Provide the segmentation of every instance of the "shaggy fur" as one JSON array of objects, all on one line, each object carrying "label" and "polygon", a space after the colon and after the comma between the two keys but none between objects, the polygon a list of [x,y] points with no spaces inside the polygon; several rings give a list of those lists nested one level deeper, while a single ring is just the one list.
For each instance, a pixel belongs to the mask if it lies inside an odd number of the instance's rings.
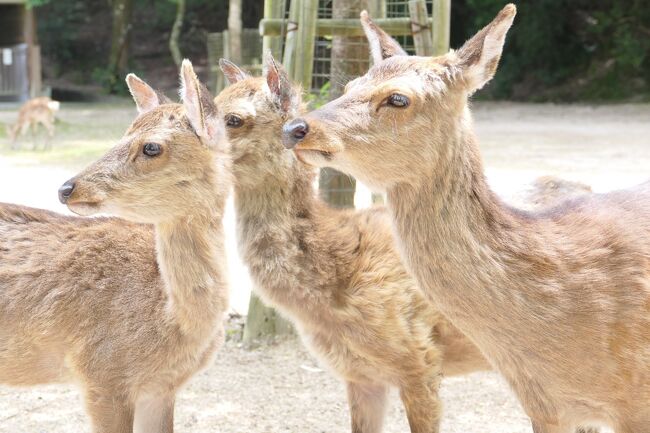
[{"label": "shaggy fur", "polygon": [[393,243],[389,214],[384,207],[360,211],[331,209],[319,200],[313,187],[314,169],[298,161],[282,147],[279,132],[284,122],[301,111],[298,90],[292,87],[283,70],[269,56],[266,60],[265,78],[250,78],[230,63],[223,62],[231,84],[214,100],[229,121],[235,117],[241,120],[240,125],[227,128],[233,151],[237,218],[241,253],[251,272],[259,295],[293,321],[309,349],[347,385],[353,433],[376,433],[381,431],[387,388],[398,387],[413,432],[438,432],[441,409],[438,394],[439,376],[459,374],[490,368],[476,347],[444,319],[425,299],[403,267]]},{"label": "shaggy fur", "polygon": [[[154,227],[113,218],[78,218],[7,204],[0,206],[0,383],[21,386],[64,381],[76,382],[82,388],[94,433],[173,432],[174,395],[181,385],[208,362],[223,339],[222,316],[227,304],[221,217],[229,185],[227,149],[221,133],[198,138],[194,119],[186,113],[198,105],[198,82],[188,61],[183,66],[182,81],[195,92],[183,92],[184,105],[173,104],[150,107],[138,116],[120,143],[105,156],[71,180],[76,186],[66,202],[70,209],[79,213],[111,212],[141,223],[154,223]],[[156,141],[164,148],[162,154],[153,158],[143,154],[143,144]],[[215,111],[204,122],[222,125]],[[209,95],[202,94],[203,99],[211,104]]]},{"label": "shaggy fur", "polygon": [[[402,257],[426,295],[459,329],[469,336],[512,386],[529,416],[536,433],[566,433],[580,425],[608,425],[620,433],[650,433],[650,183],[625,191],[586,196],[540,212],[526,212],[506,206],[487,186],[466,99],[493,77],[508,30],[515,16],[515,6],[507,5],[492,22],[457,51],[435,58],[394,56],[379,62],[364,76],[349,85],[345,95],[304,117],[310,131],[301,141],[289,135],[285,139],[307,162],[341,169],[386,190]],[[407,95],[411,104],[400,107],[391,105],[390,94]]]}]

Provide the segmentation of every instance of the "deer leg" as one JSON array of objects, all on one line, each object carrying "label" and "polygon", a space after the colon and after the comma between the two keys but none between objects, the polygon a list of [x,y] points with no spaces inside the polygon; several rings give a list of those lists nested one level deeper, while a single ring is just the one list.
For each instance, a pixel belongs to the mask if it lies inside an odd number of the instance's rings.
[{"label": "deer leg", "polygon": [[351,416],[351,421],[352,433],[380,433],[383,428],[388,388],[384,385],[378,384],[363,384],[352,382],[347,382],[347,393]]},{"label": "deer leg", "polygon": [[54,132],[55,132],[53,123],[43,123],[47,131],[47,134],[45,144],[45,150],[47,150],[51,149],[51,141],[54,136]]},{"label": "deer leg", "polygon": [[98,387],[90,386],[86,392],[85,401],[87,411],[91,420],[93,433],[133,433],[134,409],[132,405],[125,396],[114,394],[102,387]]},{"label": "deer leg", "polygon": [[403,385],[400,389],[400,396],[405,408],[411,432],[414,433],[437,433],[439,430],[440,421],[442,413],[442,405],[439,399],[438,390],[441,378],[437,375],[428,380],[420,378]]},{"label": "deer leg", "polygon": [[175,399],[175,395],[162,395],[160,396],[143,398],[138,400],[135,407],[134,433],[173,433],[174,407]]}]

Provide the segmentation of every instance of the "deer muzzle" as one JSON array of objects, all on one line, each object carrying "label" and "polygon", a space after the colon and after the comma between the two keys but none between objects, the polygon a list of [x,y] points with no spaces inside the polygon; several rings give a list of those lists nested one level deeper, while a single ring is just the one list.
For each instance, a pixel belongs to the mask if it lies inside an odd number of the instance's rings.
[{"label": "deer muzzle", "polygon": [[309,131],[309,126],[305,120],[301,118],[297,118],[288,122],[283,126],[282,141],[284,146],[288,149],[292,149],[301,141],[305,138]]}]

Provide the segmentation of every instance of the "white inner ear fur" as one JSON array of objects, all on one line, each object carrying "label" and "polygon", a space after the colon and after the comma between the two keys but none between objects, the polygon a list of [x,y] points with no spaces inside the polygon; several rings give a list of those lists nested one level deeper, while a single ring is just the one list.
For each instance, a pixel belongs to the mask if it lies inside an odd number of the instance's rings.
[{"label": "white inner ear fur", "polygon": [[189,62],[184,61],[182,66],[180,95],[188,117],[197,134],[202,137],[209,138],[209,132],[206,127],[205,122],[203,108],[200,99],[200,88],[195,74]]},{"label": "white inner ear fur", "polygon": [[465,74],[472,90],[478,90],[493,78],[496,71],[496,67],[491,67],[490,64],[499,59],[502,53],[507,33],[513,21],[514,17],[504,20],[493,26],[485,37],[483,42],[480,56],[478,62],[468,67]]},{"label": "white inner ear fur", "polygon": [[136,104],[137,109],[140,114],[147,112],[157,107],[159,104],[158,96],[152,88],[142,80],[133,74],[129,74],[126,80],[129,90]]}]

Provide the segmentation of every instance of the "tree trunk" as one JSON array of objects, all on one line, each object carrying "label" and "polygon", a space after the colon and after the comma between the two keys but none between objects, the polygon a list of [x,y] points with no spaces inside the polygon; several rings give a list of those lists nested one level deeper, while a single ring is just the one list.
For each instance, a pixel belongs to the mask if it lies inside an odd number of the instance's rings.
[{"label": "tree trunk", "polygon": [[172,57],[177,67],[180,67],[182,60],[182,56],[179,45],[179,40],[185,13],[186,0],[177,0],[177,11],[170,35],[169,46]]},{"label": "tree trunk", "polygon": [[242,0],[229,0],[228,28],[230,39],[230,60],[236,64],[241,65],[242,59]]},{"label": "tree trunk", "polygon": [[108,69],[109,73],[109,91],[114,92],[119,88],[117,84],[122,82],[128,65],[130,36],[132,27],[133,0],[112,0],[113,16],[111,46]]}]

